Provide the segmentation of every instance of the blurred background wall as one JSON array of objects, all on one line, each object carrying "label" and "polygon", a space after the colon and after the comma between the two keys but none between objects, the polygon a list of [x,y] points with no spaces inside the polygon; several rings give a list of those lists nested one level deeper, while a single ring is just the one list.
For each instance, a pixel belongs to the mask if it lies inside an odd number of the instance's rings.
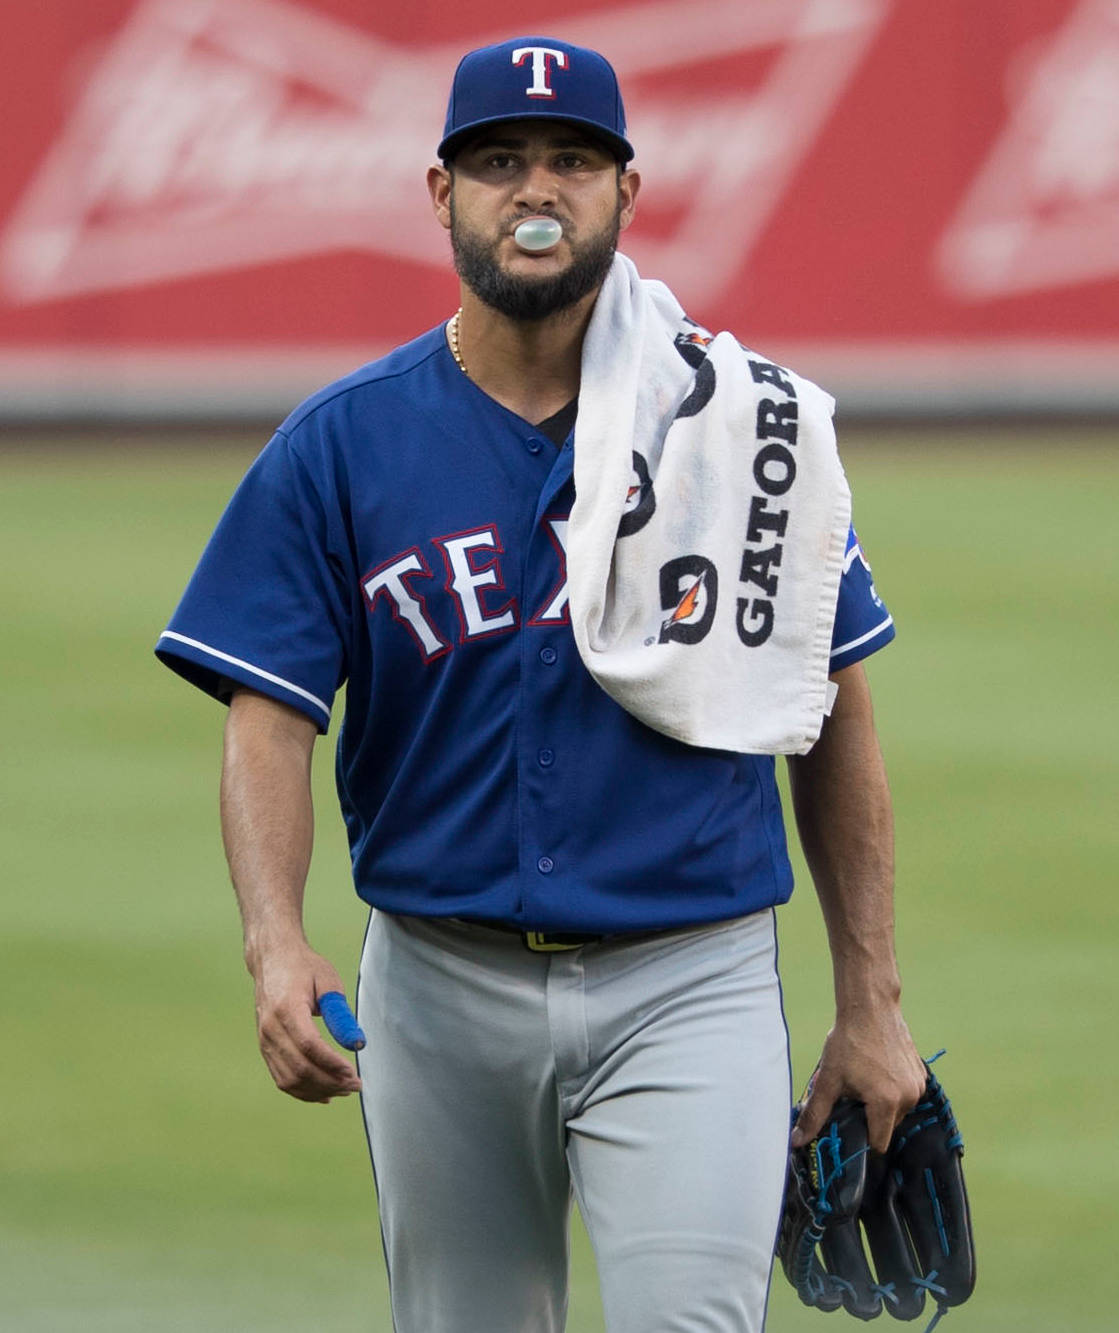
[{"label": "blurred background wall", "polygon": [[1119,7],[1110,0],[689,0],[573,0],[563,8],[525,0],[513,20],[501,0],[391,5],[359,0],[49,0],[11,14],[0,62],[9,107],[0,176],[0,416],[9,421],[278,417],[317,386],[448,316],[456,303],[445,233],[431,221],[422,172],[440,135],[449,78],[462,51],[520,28],[553,30],[608,51],[620,73],[645,186],[638,221],[623,243],[644,274],[668,281],[692,315],[827,384],[848,416],[1002,413],[1114,414],[1119,401]]},{"label": "blurred background wall", "polygon": [[[251,993],[217,825],[222,709],[160,668],[150,653],[231,490],[274,424],[309,391],[449,316],[458,302],[444,232],[432,221],[422,175],[442,131],[445,92],[462,51],[521,30],[582,40],[606,51],[620,70],[645,187],[624,247],[645,274],[669,281],[692,316],[817,379],[836,394],[859,530],[900,633],[868,666],[898,817],[897,925],[907,1018],[922,1052],[949,1049],[941,1068],[966,1138],[980,1275],[975,1298],[944,1326],[953,1333],[1114,1333],[1119,1297],[1119,1147],[1109,1126],[1119,1095],[1117,1045],[1119,638],[1119,0],[567,0],[562,9],[540,0],[45,0],[8,8],[0,59],[5,135],[0,167],[0,982],[5,1064],[0,1104],[0,1330],[22,1333],[283,1333],[392,1328],[363,1128],[355,1102],[308,1109],[275,1092],[257,1052]],[[780,916],[784,994],[798,1088],[814,1066],[832,1005],[827,945],[805,868],[794,850],[799,888]],[[319,828],[307,899],[309,937],[352,980],[367,914],[352,891],[326,742],[314,764]],[[575,1222],[569,1333],[603,1333],[589,1240]],[[775,1279],[771,1333],[840,1330]]]}]

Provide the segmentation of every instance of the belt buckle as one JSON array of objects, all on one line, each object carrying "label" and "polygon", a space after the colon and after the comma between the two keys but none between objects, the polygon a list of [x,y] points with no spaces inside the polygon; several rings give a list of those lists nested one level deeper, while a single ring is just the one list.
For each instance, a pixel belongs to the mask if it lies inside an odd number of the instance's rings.
[{"label": "belt buckle", "polygon": [[547,953],[552,952],[569,951],[583,947],[587,940],[576,942],[566,942],[556,936],[537,931],[522,932],[522,938],[526,948],[533,952]]}]

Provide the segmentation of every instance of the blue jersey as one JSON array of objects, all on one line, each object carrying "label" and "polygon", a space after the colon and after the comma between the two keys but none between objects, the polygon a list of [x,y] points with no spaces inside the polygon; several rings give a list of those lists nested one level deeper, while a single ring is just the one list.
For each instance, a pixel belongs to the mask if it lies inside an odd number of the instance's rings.
[{"label": "blue jersey", "polygon": [[[594,682],[578,656],[570,626],[566,592],[566,529],[574,497],[572,437],[560,446],[477,388],[455,365],[440,327],[313,396],[287,419],[249,471],[229,504],[156,651],[162,661],[219,699],[237,682],[300,709],[326,731],[336,691],[347,684],[335,769],[357,891],[368,903],[392,912],[495,920],[543,931],[609,932],[665,928],[728,918],[785,901],[793,888],[772,758],[689,747],[654,731],[627,714]],[[894,631],[852,532],[833,636],[833,670],[849,665],[889,642]]]}]

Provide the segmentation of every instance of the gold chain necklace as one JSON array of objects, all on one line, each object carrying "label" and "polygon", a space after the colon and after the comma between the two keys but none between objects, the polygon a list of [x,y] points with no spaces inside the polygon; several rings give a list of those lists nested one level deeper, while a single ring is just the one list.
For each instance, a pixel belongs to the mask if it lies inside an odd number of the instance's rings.
[{"label": "gold chain necklace", "polygon": [[459,343],[459,330],[462,308],[460,307],[456,312],[449,324],[448,328],[450,347],[455,361],[462,373],[469,378],[469,374],[461,353]]}]

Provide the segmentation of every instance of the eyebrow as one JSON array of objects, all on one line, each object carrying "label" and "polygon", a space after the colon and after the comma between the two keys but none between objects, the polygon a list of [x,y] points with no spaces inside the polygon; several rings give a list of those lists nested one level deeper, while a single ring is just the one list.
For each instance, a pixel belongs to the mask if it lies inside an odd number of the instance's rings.
[{"label": "eyebrow", "polygon": [[[529,136],[514,137],[495,134],[491,135],[483,134],[468,147],[474,151],[492,148],[519,149],[525,147],[529,140]],[[553,149],[581,148],[586,149],[598,149],[602,146],[588,136],[576,134],[561,135],[547,139],[547,147]]]}]

